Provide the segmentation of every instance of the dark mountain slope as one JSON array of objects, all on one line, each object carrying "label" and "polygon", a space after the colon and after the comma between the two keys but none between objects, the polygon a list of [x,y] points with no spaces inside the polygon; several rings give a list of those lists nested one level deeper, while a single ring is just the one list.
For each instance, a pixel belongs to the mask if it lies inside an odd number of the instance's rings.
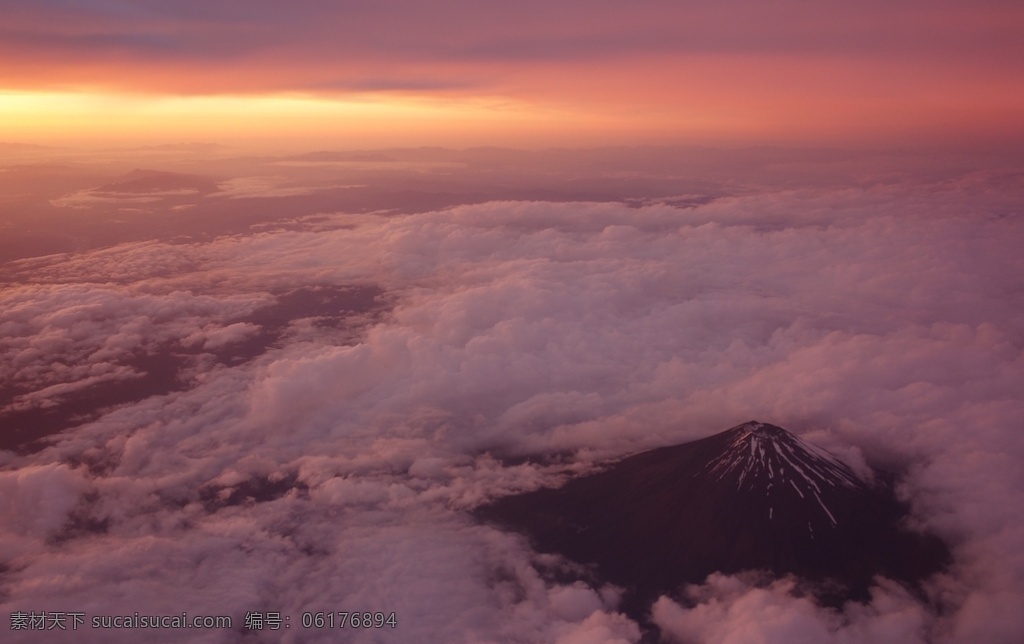
[{"label": "dark mountain slope", "polygon": [[684,584],[701,582],[712,572],[732,573],[754,569],[779,575],[791,573],[816,583],[818,598],[832,605],[851,599],[866,600],[873,576],[882,575],[912,585],[923,577],[942,568],[949,560],[948,550],[938,539],[902,529],[906,508],[895,499],[890,480],[881,475],[875,483],[864,482],[844,463],[779,427],[752,421],[695,442],[652,450],[623,459],[602,472],[572,480],[559,489],[549,489],[503,498],[476,510],[476,516],[529,534],[537,550],[560,553],[583,564],[595,564],[599,576],[628,588],[625,609],[632,613],[644,612],[649,601]]}]

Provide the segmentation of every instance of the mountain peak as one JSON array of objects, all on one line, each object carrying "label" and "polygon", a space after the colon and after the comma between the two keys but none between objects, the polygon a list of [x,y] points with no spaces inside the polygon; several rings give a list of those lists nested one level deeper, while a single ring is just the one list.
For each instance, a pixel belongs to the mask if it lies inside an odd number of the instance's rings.
[{"label": "mountain peak", "polygon": [[593,564],[604,578],[631,589],[625,609],[641,619],[648,607],[644,602],[689,583],[701,583],[712,572],[734,573],[746,570],[766,570],[778,574],[795,574],[833,588],[820,598],[836,606],[850,599],[866,599],[875,574],[912,584],[943,567],[949,559],[948,548],[934,537],[908,532],[903,527],[907,512],[885,480],[869,486],[835,456],[778,426],[752,420],[704,439],[632,455],[597,473],[571,480],[563,486],[503,498],[476,509],[476,516],[527,533],[538,550],[559,553],[583,564]]},{"label": "mountain peak", "polygon": [[709,458],[701,473],[708,475],[717,481],[733,485],[739,491],[763,491],[767,497],[778,498],[780,493],[796,495],[803,501],[817,505],[834,526],[838,521],[821,498],[825,491],[838,486],[851,488],[866,487],[865,483],[844,463],[828,452],[805,441],[781,427],[751,420],[720,434],[724,439],[720,453]]},{"label": "mountain peak", "polygon": [[735,427],[728,431],[743,430],[755,433],[761,432],[766,434],[777,433],[790,434],[787,430],[777,426],[760,422],[756,420],[750,420]]}]

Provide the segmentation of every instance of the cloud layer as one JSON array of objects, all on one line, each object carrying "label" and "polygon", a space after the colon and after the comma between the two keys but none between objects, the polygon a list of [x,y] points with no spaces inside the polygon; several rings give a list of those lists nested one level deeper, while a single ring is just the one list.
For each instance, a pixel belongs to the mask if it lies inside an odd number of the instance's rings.
[{"label": "cloud layer", "polygon": [[[636,642],[639,627],[616,611],[617,590],[593,582],[566,562],[532,552],[521,538],[473,523],[463,511],[495,495],[547,485],[613,456],[702,436],[753,418],[778,423],[844,455],[907,472],[902,492],[913,505],[915,521],[939,533],[956,547],[953,571],[930,582],[926,602],[881,579],[871,604],[830,612],[797,595],[795,582],[718,577],[652,607],[655,622],[680,640],[793,641],[794,633],[846,641],[1011,641],[1024,632],[1016,607],[1024,600],[1024,443],[1019,432],[1024,420],[1024,274],[1019,181],[975,176],[949,182],[761,192],[685,208],[594,203],[495,202],[406,216],[338,215],[310,231],[296,230],[220,239],[207,244],[137,244],[73,256],[22,261],[24,282],[3,292],[4,350],[18,365],[3,377],[30,384],[40,401],[103,373],[121,351],[169,343],[214,349],[259,331],[235,320],[273,302],[273,293],[309,286],[378,286],[396,299],[390,316],[363,325],[361,335],[296,319],[277,345],[242,365],[192,362],[188,389],[120,406],[57,437],[36,454],[2,454],[2,610],[81,610],[91,614],[210,612],[280,611],[293,619],[284,641],[334,641],[336,634],[303,629],[295,622],[304,610],[396,610],[400,630],[356,632],[353,641]],[[574,455],[540,464],[510,457],[555,452]],[[49,368],[62,355],[66,370]]]}]

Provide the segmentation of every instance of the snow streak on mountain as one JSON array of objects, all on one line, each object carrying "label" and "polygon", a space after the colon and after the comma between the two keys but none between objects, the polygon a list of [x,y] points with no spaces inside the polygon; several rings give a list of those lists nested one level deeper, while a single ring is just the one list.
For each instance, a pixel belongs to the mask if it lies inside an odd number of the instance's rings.
[{"label": "snow streak on mountain", "polygon": [[[775,501],[781,506],[797,503],[801,506],[817,504],[834,528],[838,521],[822,498],[838,486],[855,489],[866,489],[865,485],[850,468],[828,453],[813,446],[781,428],[772,425],[751,421],[726,432],[730,438],[727,448],[707,464],[706,474],[719,482],[735,482],[736,490],[755,494],[762,491],[769,500],[768,505],[769,519],[774,519]],[[813,508],[801,507],[801,512],[821,523]],[[808,530],[813,532],[812,522],[808,521]],[[798,497],[803,502],[797,502],[792,495]]]}]

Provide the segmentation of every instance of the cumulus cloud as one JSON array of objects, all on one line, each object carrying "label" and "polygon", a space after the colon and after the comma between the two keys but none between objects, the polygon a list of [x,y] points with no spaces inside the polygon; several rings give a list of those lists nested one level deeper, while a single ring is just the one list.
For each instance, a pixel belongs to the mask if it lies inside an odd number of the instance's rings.
[{"label": "cumulus cloud", "polygon": [[686,596],[695,606],[686,608],[666,597],[660,598],[652,607],[653,619],[669,637],[681,642],[720,642],[724,644],[755,642],[765,644],[833,642],[845,644],[855,642],[920,643],[935,641],[928,633],[934,619],[923,606],[898,585],[883,582],[872,590],[872,598],[868,604],[850,603],[841,611],[820,608],[810,597],[794,594],[796,583],[791,579],[780,580],[763,587],[751,584],[745,578],[717,574],[710,575],[705,585],[688,587]]},{"label": "cumulus cloud", "polygon": [[[179,342],[187,345],[200,340],[205,347],[211,348],[237,341],[256,330],[254,325],[241,323],[212,327],[213,322],[246,315],[270,300],[264,293],[215,297],[180,291],[151,293],[137,283],[127,288],[111,284],[79,284],[25,285],[8,288],[0,296],[3,307],[0,311],[0,379],[5,385],[28,391],[13,402],[12,406],[39,405],[103,381],[124,380],[138,377],[139,371],[123,363],[133,356],[156,353],[166,343]],[[101,253],[95,259],[102,265],[110,256]],[[130,275],[130,263],[119,267]],[[158,272],[167,269],[156,259]]]},{"label": "cumulus cloud", "polygon": [[[4,350],[22,366],[4,373],[41,390],[59,381],[41,366],[69,354],[88,366],[159,339],[214,349],[259,333],[254,323],[231,322],[285,288],[379,284],[396,300],[391,312],[342,342],[337,329],[307,325],[242,365],[196,363],[192,388],[121,406],[51,439],[45,450],[3,459],[5,477],[43,476],[10,498],[29,498],[38,487],[58,500],[37,523],[4,523],[6,551],[17,554],[4,575],[3,611],[75,606],[88,611],[210,612],[281,611],[349,610],[396,611],[403,641],[636,642],[640,627],[618,612],[617,594],[565,561],[532,552],[522,538],[472,523],[463,511],[496,496],[553,484],[631,451],[697,438],[755,417],[802,433],[854,463],[890,466],[906,472],[901,492],[912,505],[916,524],[935,530],[954,545],[956,561],[950,573],[929,582],[926,602],[881,579],[868,604],[825,610],[799,594],[796,581],[719,577],[653,605],[653,619],[679,640],[768,641],[815,636],[843,641],[1001,641],[1024,631],[1014,606],[1024,600],[1022,477],[1024,279],[1019,218],[1002,216],[1012,199],[947,183],[758,193],[694,206],[497,202],[413,215],[347,217],[343,228],[274,232],[189,245],[138,244],[70,257],[32,260],[31,280],[9,293]],[[335,635],[302,630],[294,622],[284,641],[331,641]],[[388,632],[364,631],[354,641],[387,641]]]},{"label": "cumulus cloud", "polygon": [[210,325],[196,331],[181,339],[181,343],[187,346],[200,346],[204,349],[216,349],[245,340],[260,331],[261,327],[255,324],[239,322],[224,326]]},{"label": "cumulus cloud", "polygon": [[65,525],[73,508],[78,504],[80,498],[90,487],[84,474],[63,464],[45,464],[47,465],[25,467],[12,471],[0,472],[0,515],[3,519],[5,529],[0,545],[4,559],[9,559],[21,554],[20,549],[39,548],[47,539],[56,535]]}]

